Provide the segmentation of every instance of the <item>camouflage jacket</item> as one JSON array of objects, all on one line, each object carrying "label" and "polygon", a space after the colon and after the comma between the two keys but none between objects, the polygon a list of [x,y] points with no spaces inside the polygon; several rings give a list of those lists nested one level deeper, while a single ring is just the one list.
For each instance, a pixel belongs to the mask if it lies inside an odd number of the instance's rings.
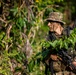
[{"label": "camouflage jacket", "polygon": [[[65,67],[68,65],[64,64],[64,61],[60,62],[62,61],[53,61],[53,64],[54,72],[65,71],[65,70],[70,71],[71,71],[69,67]],[[47,41],[51,41],[49,40],[54,41],[56,39],[62,38],[64,35],[68,37],[70,35],[70,31],[68,29],[64,29],[63,33],[62,34],[58,36],[59,35],[55,35],[55,33],[49,31],[49,34],[47,38]],[[70,56],[71,56],[72,60],[75,61],[76,61],[76,50],[71,50],[73,49],[69,48],[70,49],[65,52]],[[49,60],[47,60],[46,62],[47,64]],[[52,51],[51,54],[53,53]],[[56,52],[55,51],[55,53],[56,53]]]}]

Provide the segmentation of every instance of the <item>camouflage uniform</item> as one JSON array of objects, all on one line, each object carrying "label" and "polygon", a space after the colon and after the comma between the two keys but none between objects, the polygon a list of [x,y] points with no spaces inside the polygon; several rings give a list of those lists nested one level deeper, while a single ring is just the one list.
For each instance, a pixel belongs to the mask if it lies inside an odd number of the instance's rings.
[{"label": "camouflage uniform", "polygon": [[[46,58],[46,62],[45,60],[46,64],[46,66],[50,69],[48,70],[52,70],[50,68],[54,69],[53,70],[53,75],[55,74],[56,75],[76,75],[76,74],[72,72],[70,68],[66,66],[68,65],[64,64],[64,60],[62,63],[60,60],[55,61],[50,58]],[[53,12],[51,13],[50,13],[48,18],[45,20],[49,21],[62,23],[61,24],[62,26],[66,23],[61,20],[63,19],[62,15],[63,17],[62,13],[57,12]],[[58,36],[54,34],[54,33],[49,31],[49,34],[47,40],[50,41],[48,40],[54,41],[56,39],[62,38],[63,35],[67,34],[66,31],[67,33],[67,29],[64,29],[64,30],[62,34]],[[71,56],[72,56],[72,60],[73,58],[76,62],[76,51],[74,50],[69,49],[67,53]],[[58,53],[54,52],[51,51],[49,56],[46,57],[50,57],[51,54],[56,54]],[[53,61],[52,64],[51,63],[50,65],[51,61]],[[47,72],[46,75],[48,75]],[[74,55],[74,59],[73,57]],[[47,71],[47,68],[46,69]]]}]

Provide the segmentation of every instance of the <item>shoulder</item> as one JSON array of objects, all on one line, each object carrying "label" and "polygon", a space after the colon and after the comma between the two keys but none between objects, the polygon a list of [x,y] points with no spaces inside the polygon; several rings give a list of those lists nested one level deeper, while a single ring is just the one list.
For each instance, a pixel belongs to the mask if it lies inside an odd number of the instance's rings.
[{"label": "shoulder", "polygon": [[70,26],[66,26],[65,28],[64,26],[63,35],[64,35],[68,37],[69,37],[70,33],[71,35],[72,28]]},{"label": "shoulder", "polygon": [[56,35],[52,32],[48,31],[50,32],[48,32],[47,41],[51,41],[56,40]]}]

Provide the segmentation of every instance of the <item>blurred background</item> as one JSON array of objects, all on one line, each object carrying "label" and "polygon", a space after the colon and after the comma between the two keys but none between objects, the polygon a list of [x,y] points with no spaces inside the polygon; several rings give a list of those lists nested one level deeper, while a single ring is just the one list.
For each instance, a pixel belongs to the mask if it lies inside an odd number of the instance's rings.
[{"label": "blurred background", "polygon": [[54,11],[58,11],[63,13],[64,17],[64,21],[66,22],[65,26],[70,25],[71,25],[76,18],[76,1],[74,0],[0,0],[0,75],[44,75],[44,70],[45,68],[42,62],[41,61],[42,56],[38,53],[42,51],[42,44],[46,37],[48,32],[47,22],[45,22],[45,20],[48,16],[49,13]]}]

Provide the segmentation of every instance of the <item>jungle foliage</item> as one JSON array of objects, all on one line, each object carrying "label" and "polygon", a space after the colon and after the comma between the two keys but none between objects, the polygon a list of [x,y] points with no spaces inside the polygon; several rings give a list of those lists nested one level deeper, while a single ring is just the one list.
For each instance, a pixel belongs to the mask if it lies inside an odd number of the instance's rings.
[{"label": "jungle foliage", "polygon": [[[70,38],[66,38],[64,42],[64,44],[62,39],[56,41],[52,43],[53,42],[46,43],[45,40],[46,36],[48,32],[48,29],[45,20],[50,12],[55,11],[59,11],[63,13],[64,15],[64,22],[65,20],[67,24],[65,25],[69,25],[72,21],[74,18],[75,20],[76,7],[75,0],[69,0],[69,3],[68,0],[0,0],[0,75],[44,75],[44,70],[45,68],[42,62],[41,62],[43,58],[41,53],[42,49],[42,46],[48,47],[50,44],[54,49],[57,46],[61,47],[59,48],[65,47],[67,50],[69,43],[71,43],[73,47],[75,45],[76,39],[75,40],[76,35],[75,34],[76,30],[74,30],[73,34],[71,34]],[[46,55],[48,53],[46,52],[42,55]]]}]

